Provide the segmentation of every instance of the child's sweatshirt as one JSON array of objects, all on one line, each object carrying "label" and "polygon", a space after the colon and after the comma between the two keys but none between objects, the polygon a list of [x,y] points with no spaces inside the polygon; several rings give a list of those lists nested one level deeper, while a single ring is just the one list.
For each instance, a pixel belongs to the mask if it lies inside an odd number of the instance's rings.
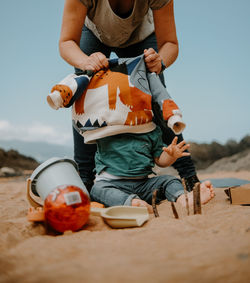
[{"label": "child's sweatshirt", "polygon": [[113,135],[124,133],[144,133],[152,131],[155,127],[153,120],[154,115],[161,118],[176,134],[180,134],[185,127],[182,117],[181,111],[172,99],[166,89],[161,82],[159,76],[154,73],[148,72],[142,55],[134,58],[127,58],[111,59],[109,62],[109,69],[99,71],[91,76],[71,74],[64,79],[58,84],[53,87],[47,99],[50,106],[57,110],[60,107],[68,107],[72,106],[72,118],[74,126],[80,134],[84,137],[85,143],[93,143],[97,139]]}]

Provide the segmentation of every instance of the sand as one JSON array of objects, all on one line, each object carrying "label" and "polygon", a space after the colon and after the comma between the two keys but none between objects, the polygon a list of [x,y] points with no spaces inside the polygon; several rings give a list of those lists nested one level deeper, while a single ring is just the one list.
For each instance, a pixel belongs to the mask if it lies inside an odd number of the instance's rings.
[{"label": "sand", "polygon": [[[45,228],[43,224],[34,224],[27,221],[26,216],[29,205],[25,193],[25,182],[24,178],[14,179],[0,179],[0,229],[1,233],[0,242],[0,282],[120,282],[242,282],[250,282],[250,206],[231,205],[222,188],[215,189],[216,197],[209,203],[202,207],[202,215],[186,215],[186,211],[177,207],[180,216],[178,220],[174,218],[169,203],[165,202],[158,206],[160,217],[156,219],[152,214],[149,221],[141,227],[126,229],[113,229],[107,226],[100,217],[90,216],[88,223],[81,231],[73,233],[67,232],[62,235]],[[250,172],[220,172],[215,174],[200,175],[200,178],[213,178],[234,177],[250,180]]]}]

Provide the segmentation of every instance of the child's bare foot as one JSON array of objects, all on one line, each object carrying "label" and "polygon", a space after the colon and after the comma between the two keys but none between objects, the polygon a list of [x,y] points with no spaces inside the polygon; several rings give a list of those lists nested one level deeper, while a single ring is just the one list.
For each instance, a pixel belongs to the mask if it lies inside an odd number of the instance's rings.
[{"label": "child's bare foot", "polygon": [[151,205],[150,205],[146,202],[140,199],[135,198],[133,199],[132,200],[131,204],[132,206],[141,207],[147,207],[149,213],[153,213],[153,210]]},{"label": "child's bare foot", "polygon": [[[215,195],[213,187],[210,181],[205,181],[201,183],[200,188],[200,192],[201,204],[205,204],[209,202]],[[186,206],[186,203],[185,194],[183,194],[177,199],[177,203],[178,203],[183,206]],[[193,192],[189,192],[187,195],[188,199],[188,203],[190,207],[191,206],[193,205]]]},{"label": "child's bare foot", "polygon": [[201,204],[205,204],[211,200],[213,197],[214,199],[215,194],[214,189],[210,181],[206,181],[202,182],[200,186],[200,190]]}]

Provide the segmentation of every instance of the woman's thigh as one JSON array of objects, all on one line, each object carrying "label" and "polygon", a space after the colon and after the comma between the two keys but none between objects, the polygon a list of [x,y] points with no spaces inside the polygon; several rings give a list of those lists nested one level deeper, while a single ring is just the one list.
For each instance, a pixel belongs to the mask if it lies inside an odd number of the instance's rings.
[{"label": "woman's thigh", "polygon": [[138,56],[144,53],[144,49],[153,48],[157,53],[158,51],[158,50],[156,38],[155,33],[150,34],[147,38],[140,42],[132,45],[125,48],[114,48],[113,51],[118,55],[116,56],[126,58]]},{"label": "woman's thigh", "polygon": [[111,48],[102,43],[93,33],[91,30],[89,30],[85,25],[82,30],[82,32],[80,42],[80,48],[85,54],[90,55],[95,52],[102,52],[107,57],[109,57],[111,52]]}]

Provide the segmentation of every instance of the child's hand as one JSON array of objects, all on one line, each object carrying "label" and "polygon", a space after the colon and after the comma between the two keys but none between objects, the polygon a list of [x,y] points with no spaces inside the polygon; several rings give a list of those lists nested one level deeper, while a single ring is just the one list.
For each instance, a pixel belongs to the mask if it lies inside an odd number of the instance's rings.
[{"label": "child's hand", "polygon": [[164,151],[173,158],[177,159],[184,156],[188,156],[191,154],[187,152],[183,152],[186,150],[190,147],[190,144],[186,144],[185,141],[181,141],[181,142],[177,144],[178,137],[175,137],[172,142],[168,147],[163,147],[163,151]]}]

